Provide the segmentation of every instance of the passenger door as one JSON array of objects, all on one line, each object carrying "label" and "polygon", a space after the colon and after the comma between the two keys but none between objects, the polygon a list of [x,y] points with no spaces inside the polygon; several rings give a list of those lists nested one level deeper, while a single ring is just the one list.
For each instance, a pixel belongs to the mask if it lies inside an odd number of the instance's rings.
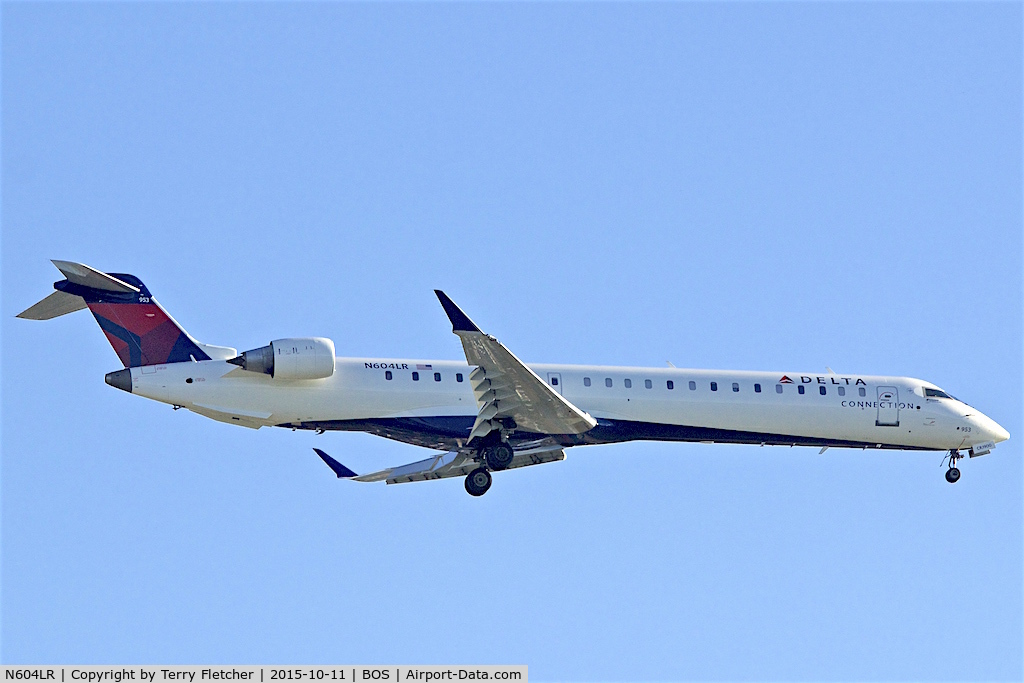
[{"label": "passenger door", "polygon": [[899,406],[898,391],[897,387],[891,386],[879,386],[877,389],[877,396],[878,404],[876,422],[876,426],[899,426]]}]

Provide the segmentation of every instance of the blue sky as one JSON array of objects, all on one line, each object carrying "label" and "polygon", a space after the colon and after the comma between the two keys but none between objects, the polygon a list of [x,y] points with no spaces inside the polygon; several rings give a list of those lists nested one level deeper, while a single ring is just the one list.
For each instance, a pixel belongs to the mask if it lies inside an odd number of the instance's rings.
[{"label": "blue sky", "polygon": [[[1020,680],[1022,673],[1022,112],[1022,12],[1020,3],[261,4],[5,3],[2,7],[2,566],[0,657],[4,662],[526,663],[534,680]],[[479,323],[527,361],[722,368],[907,375],[926,378],[983,410],[1012,433],[990,456],[963,463],[960,484],[945,483],[939,454],[640,443],[571,450],[567,461],[498,475],[485,498],[470,499],[459,480],[388,487],[339,483],[310,449],[318,445],[359,472],[419,459],[421,450],[369,436],[238,429],[116,391],[101,380],[120,363],[89,315],[81,313],[42,324],[13,319],[60,279],[51,257],[135,274],[196,338],[245,350],[283,336],[330,336],[341,355],[457,359],[462,351],[430,289],[441,286]]]}]

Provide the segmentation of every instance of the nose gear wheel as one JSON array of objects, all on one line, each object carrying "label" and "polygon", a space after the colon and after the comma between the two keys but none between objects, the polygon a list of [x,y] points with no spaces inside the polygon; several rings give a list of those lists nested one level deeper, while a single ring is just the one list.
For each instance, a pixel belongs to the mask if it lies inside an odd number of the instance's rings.
[{"label": "nose gear wheel", "polygon": [[952,449],[948,455],[944,458],[943,463],[948,462],[948,468],[945,475],[946,481],[952,484],[956,483],[959,479],[961,475],[960,470],[956,467],[957,461],[965,456],[960,453],[958,449]]}]

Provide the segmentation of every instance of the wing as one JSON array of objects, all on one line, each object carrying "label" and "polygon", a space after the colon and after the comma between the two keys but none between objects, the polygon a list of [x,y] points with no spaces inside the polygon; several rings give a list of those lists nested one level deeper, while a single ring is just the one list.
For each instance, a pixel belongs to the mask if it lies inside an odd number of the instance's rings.
[{"label": "wing", "polygon": [[439,290],[434,290],[453,325],[453,332],[461,338],[468,364],[478,366],[469,376],[479,407],[479,413],[470,434],[470,439],[481,437],[498,428],[503,418],[512,418],[518,429],[543,434],[581,434],[595,427],[597,423],[590,415],[575,406],[554,390],[494,337],[483,333],[449,297]]},{"label": "wing", "polygon": [[[358,475],[320,449],[313,448],[315,452],[335,473],[337,477],[362,482],[371,482],[384,481],[388,484],[392,484],[464,476],[480,466],[474,458],[476,452],[472,450],[440,453],[423,460],[363,475]],[[508,469],[565,460],[564,451],[557,445],[544,444],[518,449]]]}]

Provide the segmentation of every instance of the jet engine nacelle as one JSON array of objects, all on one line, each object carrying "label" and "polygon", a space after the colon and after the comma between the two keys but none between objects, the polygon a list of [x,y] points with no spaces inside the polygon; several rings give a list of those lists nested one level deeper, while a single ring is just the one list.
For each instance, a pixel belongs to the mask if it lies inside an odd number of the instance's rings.
[{"label": "jet engine nacelle", "polygon": [[266,373],[279,380],[297,380],[320,379],[332,376],[335,370],[335,346],[332,340],[325,338],[288,338],[273,341],[267,346],[247,351],[227,361],[248,371]]}]

